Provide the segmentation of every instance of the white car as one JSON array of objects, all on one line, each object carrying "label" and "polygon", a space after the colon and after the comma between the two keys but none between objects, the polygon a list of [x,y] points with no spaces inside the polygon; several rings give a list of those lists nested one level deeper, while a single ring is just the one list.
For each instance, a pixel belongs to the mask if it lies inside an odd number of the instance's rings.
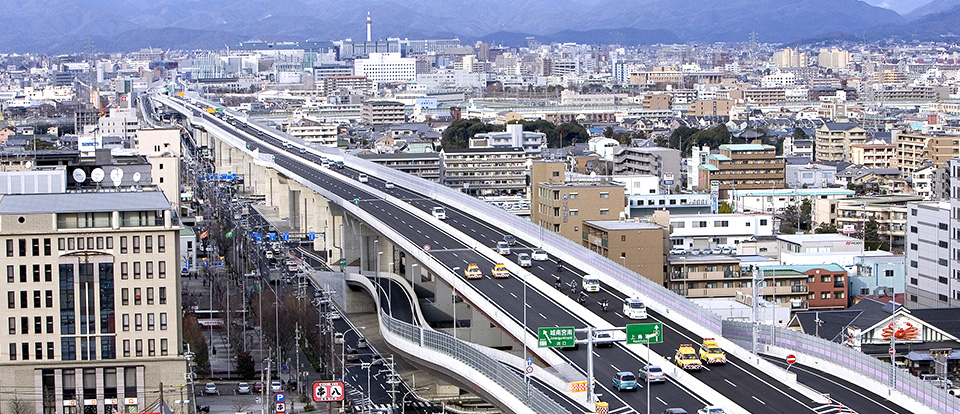
[{"label": "white car", "polygon": [[395,188],[395,186],[393,182],[391,181],[386,181],[385,184],[385,188],[387,189],[391,189]]},{"label": "white car", "polygon": [[218,395],[219,393],[216,384],[212,383],[206,383],[204,389],[204,394],[211,395]]},{"label": "white car", "polygon": [[496,252],[502,255],[510,255],[511,253],[509,244],[506,242],[500,241],[502,242],[498,242],[495,248]]},{"label": "white car", "polygon": [[532,265],[531,259],[529,254],[525,253],[520,253],[519,252],[517,261],[520,266],[523,267],[531,267]]},{"label": "white car", "polygon": [[244,382],[239,382],[236,389],[236,394],[250,394],[251,392],[251,388],[249,384]]},{"label": "white car", "polygon": [[599,279],[593,276],[589,275],[584,275],[582,282],[582,289],[587,292],[599,292],[600,288],[600,283]]},{"label": "white car", "polygon": [[443,207],[437,206],[432,208],[432,214],[436,219],[441,220],[445,220],[446,218],[445,210]]},{"label": "white car", "polygon": [[358,175],[358,181],[362,183],[368,183],[369,181],[368,176],[365,174],[362,173]]},{"label": "white car", "polygon": [[282,385],[280,381],[271,381],[270,387],[271,391],[275,393],[281,392],[282,390]]},{"label": "white car", "polygon": [[548,257],[547,253],[543,250],[534,250],[532,254],[531,253],[531,258],[535,261],[547,261]]}]

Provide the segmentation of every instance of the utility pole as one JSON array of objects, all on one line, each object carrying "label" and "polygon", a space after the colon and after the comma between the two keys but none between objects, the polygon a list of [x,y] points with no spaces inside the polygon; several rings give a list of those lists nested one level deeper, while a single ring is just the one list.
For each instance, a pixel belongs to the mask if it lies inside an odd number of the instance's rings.
[{"label": "utility pole", "polygon": [[[266,374],[266,379],[261,390],[261,414],[266,414],[267,410],[267,395],[269,395],[266,391],[271,385],[271,372],[272,374],[271,365],[271,358],[267,357],[265,361],[267,365],[265,370]],[[264,374],[262,370],[261,375],[261,379]]]}]

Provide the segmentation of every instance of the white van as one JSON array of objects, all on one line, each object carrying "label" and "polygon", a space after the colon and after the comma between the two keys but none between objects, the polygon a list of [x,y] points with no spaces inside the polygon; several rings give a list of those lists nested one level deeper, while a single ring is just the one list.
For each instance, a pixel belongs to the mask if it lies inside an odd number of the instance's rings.
[{"label": "white van", "polygon": [[445,220],[446,218],[445,210],[443,207],[437,206],[432,208],[432,214],[436,219],[441,220]]},{"label": "white van", "polygon": [[647,313],[645,305],[640,299],[634,298],[628,298],[624,300],[623,309],[623,313],[627,318],[632,319],[647,319]]},{"label": "white van", "polygon": [[598,278],[590,275],[584,275],[582,282],[582,289],[587,292],[598,292],[600,289],[600,282]]}]

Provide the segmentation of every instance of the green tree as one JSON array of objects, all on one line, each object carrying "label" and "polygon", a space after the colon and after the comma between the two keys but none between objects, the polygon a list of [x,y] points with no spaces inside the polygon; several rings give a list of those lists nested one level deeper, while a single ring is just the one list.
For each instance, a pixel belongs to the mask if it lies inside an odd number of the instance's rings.
[{"label": "green tree", "polygon": [[810,139],[809,135],[808,135],[804,132],[802,128],[796,127],[795,127],[793,132],[791,134],[794,140],[805,140]]},{"label": "green tree", "polygon": [[607,138],[613,138],[614,136],[614,130],[612,126],[608,126],[603,130],[602,135]]},{"label": "green tree", "polygon": [[879,250],[883,243],[879,233],[879,223],[873,218],[872,218],[866,222],[864,230],[864,248],[867,250]]},{"label": "green tree", "polygon": [[558,143],[548,143],[548,146],[558,148],[562,148],[568,145],[572,145],[577,143],[586,142],[590,139],[589,134],[583,126],[574,121],[575,122],[569,122],[559,125],[556,130]]},{"label": "green tree", "polygon": [[[680,149],[684,155],[688,154],[682,148],[691,136],[701,130],[684,126],[677,127],[679,128],[674,129],[670,136],[668,148]],[[685,147],[689,148],[688,143]]]},{"label": "green tree", "polygon": [[684,145],[680,148],[683,154],[688,154],[692,146],[699,146],[706,145],[712,148],[716,148],[721,145],[730,143],[732,139],[732,135],[727,129],[725,125],[722,124],[705,130],[700,130],[691,135],[684,143]]},{"label": "green tree", "polygon": [[720,214],[729,214],[733,213],[733,209],[732,207],[727,201],[721,203],[718,207],[718,211],[716,211]]},{"label": "green tree", "polygon": [[813,231],[817,234],[836,234],[839,232],[838,228],[834,225],[830,224],[826,222],[823,222]]},{"label": "green tree", "polygon": [[441,140],[442,148],[467,148],[469,144],[469,139],[477,134],[498,131],[503,131],[502,127],[497,126],[485,123],[478,119],[473,118],[467,119],[460,119],[453,122],[442,134]]},{"label": "green tree", "polygon": [[208,375],[211,371],[207,344],[202,334],[201,328],[195,315],[191,312],[184,316],[182,323],[183,335],[185,341],[189,344],[191,352],[195,353],[196,373],[201,376]]},{"label": "green tree", "polygon": [[255,362],[252,356],[249,352],[241,351],[237,353],[236,361],[236,369],[239,376],[244,379],[254,379],[257,373],[255,367]]}]

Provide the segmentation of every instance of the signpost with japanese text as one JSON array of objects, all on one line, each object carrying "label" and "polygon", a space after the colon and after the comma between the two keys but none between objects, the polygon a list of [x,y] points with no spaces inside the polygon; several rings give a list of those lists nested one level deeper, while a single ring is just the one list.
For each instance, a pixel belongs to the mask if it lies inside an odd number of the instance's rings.
[{"label": "signpost with japanese text", "polygon": [[540,327],[538,330],[538,341],[539,347],[570,347],[574,346],[576,338],[575,335],[575,329],[572,327]]}]

